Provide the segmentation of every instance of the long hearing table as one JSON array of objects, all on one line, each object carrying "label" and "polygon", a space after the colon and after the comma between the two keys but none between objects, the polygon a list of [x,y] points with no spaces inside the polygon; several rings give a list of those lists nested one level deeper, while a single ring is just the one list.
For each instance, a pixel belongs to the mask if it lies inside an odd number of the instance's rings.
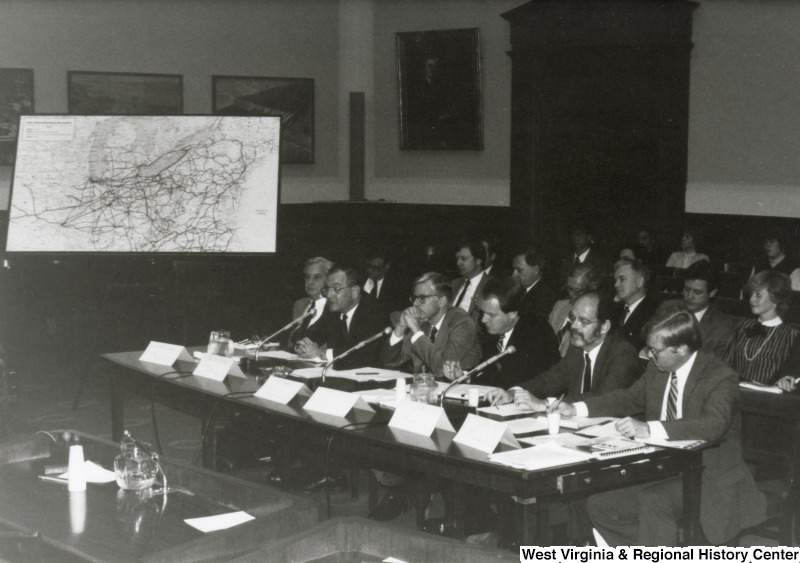
[{"label": "long hearing table", "polygon": [[[578,463],[534,471],[519,470],[488,461],[486,454],[453,443],[453,432],[436,430],[430,438],[388,428],[389,413],[354,410],[345,418],[319,415],[302,410],[305,398],[297,397],[287,405],[249,396],[261,386],[256,376],[249,375],[245,378],[229,377],[219,382],[193,376],[183,377],[175,373],[191,373],[196,364],[180,361],[169,367],[139,361],[140,351],[102,355],[111,387],[111,418],[113,439],[118,440],[123,431],[125,393],[131,391],[199,417],[204,429],[217,414],[247,413],[258,417],[265,430],[293,444],[323,452],[330,442],[332,455],[363,468],[380,469],[449,482],[452,492],[452,515],[459,524],[458,533],[462,534],[467,492],[472,487],[492,492],[498,500],[498,546],[536,545],[546,535],[548,526],[546,505],[636,483],[655,481],[678,475],[682,476],[684,493],[684,542],[692,546],[701,537],[699,524],[702,466],[702,450],[661,449],[654,452]],[[214,432],[204,432],[202,445],[204,466],[213,467]]]}]

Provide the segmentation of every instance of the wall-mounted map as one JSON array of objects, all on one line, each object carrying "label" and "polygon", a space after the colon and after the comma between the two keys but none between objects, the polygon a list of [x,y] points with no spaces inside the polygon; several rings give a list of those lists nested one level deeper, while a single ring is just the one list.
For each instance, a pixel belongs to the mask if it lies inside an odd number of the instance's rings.
[{"label": "wall-mounted map", "polygon": [[197,116],[22,116],[15,173],[13,177],[7,248],[9,252],[168,252],[251,253],[274,252],[278,199],[280,119],[273,117]]}]

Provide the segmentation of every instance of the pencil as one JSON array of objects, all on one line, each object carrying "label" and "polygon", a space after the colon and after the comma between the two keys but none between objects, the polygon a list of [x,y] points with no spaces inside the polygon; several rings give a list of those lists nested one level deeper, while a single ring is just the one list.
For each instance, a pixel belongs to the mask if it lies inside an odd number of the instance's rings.
[{"label": "pencil", "polygon": [[564,394],[562,394],[557,401],[556,401],[547,409],[547,413],[551,413],[555,412],[558,407],[564,396]]}]

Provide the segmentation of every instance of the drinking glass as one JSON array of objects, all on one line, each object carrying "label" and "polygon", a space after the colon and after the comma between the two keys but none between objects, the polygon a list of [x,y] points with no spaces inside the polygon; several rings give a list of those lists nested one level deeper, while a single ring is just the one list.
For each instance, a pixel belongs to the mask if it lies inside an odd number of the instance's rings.
[{"label": "drinking glass", "polygon": [[234,351],[233,342],[230,336],[230,331],[211,331],[209,341],[207,353],[228,357],[232,357]]}]

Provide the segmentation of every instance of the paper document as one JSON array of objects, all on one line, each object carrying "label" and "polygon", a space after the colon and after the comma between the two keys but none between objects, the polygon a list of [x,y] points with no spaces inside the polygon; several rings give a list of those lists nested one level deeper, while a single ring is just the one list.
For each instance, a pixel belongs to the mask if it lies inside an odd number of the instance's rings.
[{"label": "paper document", "polygon": [[641,439],[639,441],[649,445],[667,448],[688,449],[704,444],[705,440],[671,440],[651,438],[647,438]]},{"label": "paper document", "polygon": [[587,436],[597,437],[604,436],[608,437],[613,436],[621,437],[622,435],[616,428],[616,418],[614,420],[598,425],[580,429],[577,433]]},{"label": "paper document", "polygon": [[543,444],[518,450],[514,450],[490,455],[489,460],[503,465],[526,470],[534,470],[576,463],[594,458],[593,454],[565,447],[553,442],[548,442]]},{"label": "paper document", "polygon": [[360,396],[368,403],[375,404],[381,404],[385,401],[395,401],[395,391],[392,389],[371,389],[351,393]]},{"label": "paper document", "polygon": [[228,513],[205,517],[187,519],[183,520],[189,525],[205,533],[220,530],[227,529],[255,519],[256,518],[242,511]]},{"label": "paper document", "polygon": [[534,417],[520,418],[507,421],[508,427],[514,435],[547,430],[548,428],[548,421],[546,417],[542,416],[540,417]]},{"label": "paper document", "polygon": [[564,428],[576,430],[582,429],[597,425],[603,424],[612,421],[616,421],[617,419],[613,417],[597,417],[593,418],[577,417],[568,418],[562,417],[560,421],[560,426]]},{"label": "paper document", "polygon": [[[89,460],[85,460],[84,464],[84,468],[86,480],[87,483],[107,483],[115,481],[116,477],[114,472],[106,469],[99,465]],[[68,471],[56,477],[65,481],[68,481]]]},{"label": "paper document", "polygon": [[478,413],[484,413],[496,417],[525,416],[530,416],[534,411],[529,407],[525,405],[516,405],[513,403],[506,404],[488,407],[483,407],[478,409]]},{"label": "paper document", "polygon": [[528,444],[534,446],[552,442],[562,446],[584,446],[590,444],[590,439],[576,434],[566,433],[553,434],[555,435],[546,434],[538,436],[521,438],[517,439],[521,443]]},{"label": "paper document", "polygon": [[777,387],[754,382],[741,381],[739,384],[741,388],[757,391],[770,393],[779,394],[783,392],[783,390]]},{"label": "paper document", "polygon": [[[326,371],[326,377],[333,377],[352,380],[360,382],[371,381],[394,381],[398,378],[409,377],[409,374],[393,370],[378,368],[365,367],[351,370],[346,370],[338,371],[331,368]],[[323,366],[297,369],[292,372],[292,376],[308,379],[320,378],[322,375]]]}]

